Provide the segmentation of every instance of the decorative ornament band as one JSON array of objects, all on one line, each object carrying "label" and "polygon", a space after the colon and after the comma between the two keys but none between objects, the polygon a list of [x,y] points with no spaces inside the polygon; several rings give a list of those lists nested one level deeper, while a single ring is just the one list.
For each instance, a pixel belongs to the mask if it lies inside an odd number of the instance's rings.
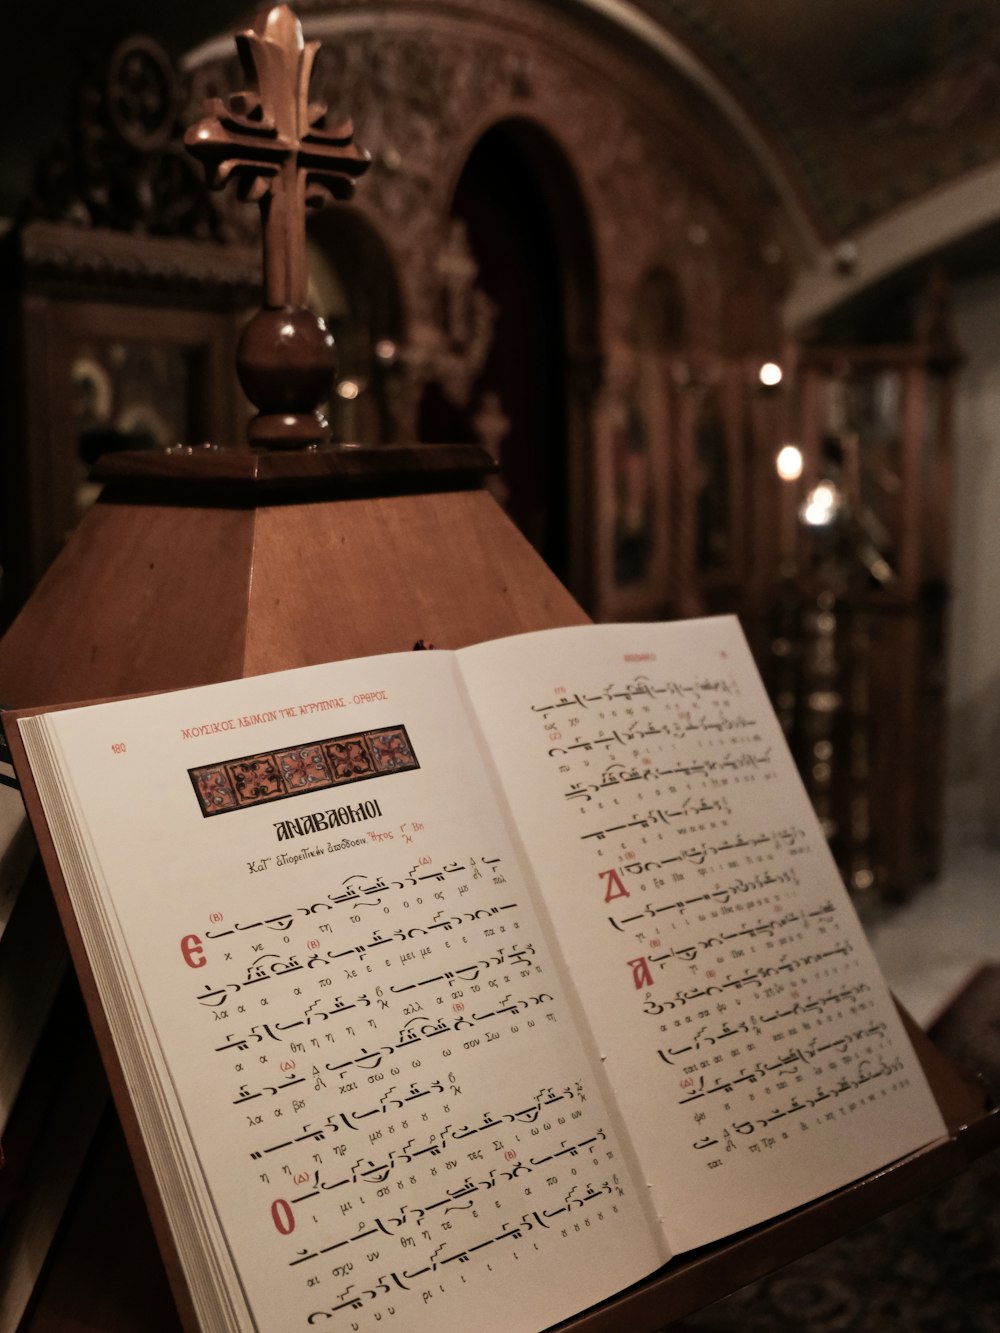
[{"label": "decorative ornament band", "polygon": [[206,817],[418,768],[419,764],[404,725],[394,725],[212,763],[188,770],[202,813]]}]

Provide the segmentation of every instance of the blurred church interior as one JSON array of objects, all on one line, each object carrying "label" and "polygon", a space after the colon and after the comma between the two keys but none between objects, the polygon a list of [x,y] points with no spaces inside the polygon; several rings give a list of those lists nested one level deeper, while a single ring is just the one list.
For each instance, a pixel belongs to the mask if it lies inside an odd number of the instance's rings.
[{"label": "blurred church interior", "polygon": [[[311,301],[337,337],[340,367],[329,411],[337,440],[367,443],[479,441],[497,457],[496,498],[595,619],[665,618],[731,611],[740,616],[841,869],[902,998],[927,1022],[976,965],[1000,954],[993,895],[1000,806],[1000,607],[988,581],[1000,566],[995,512],[1000,483],[1000,16],[987,0],[876,0],[852,7],[738,0],[392,0],[300,0],[305,36],[324,40],[312,91],[353,122],[374,163],[353,204],[313,217],[309,237]],[[209,195],[180,138],[208,97],[241,85],[231,39],[255,8],[228,0],[181,6],[119,0],[94,6],[21,6],[5,17],[0,168],[5,384],[0,547],[4,624],[14,616],[94,495],[87,469],[106,450],[241,439],[246,412],[232,369],[235,340],[259,282],[255,215],[224,194]]]}]

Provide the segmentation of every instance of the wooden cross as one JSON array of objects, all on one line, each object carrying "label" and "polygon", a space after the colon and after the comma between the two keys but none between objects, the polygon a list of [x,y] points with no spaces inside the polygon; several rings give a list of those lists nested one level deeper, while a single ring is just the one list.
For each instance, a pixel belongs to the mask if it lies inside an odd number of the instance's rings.
[{"label": "wooden cross", "polygon": [[251,28],[235,38],[250,89],[230,96],[228,105],[220,98],[207,99],[204,118],[188,129],[185,138],[189,151],[205,165],[210,185],[218,189],[234,177],[243,199],[260,201],[263,230],[265,304],[271,308],[304,308],[308,280],[305,257],[305,208],[333,199],[350,199],[356,178],[368,168],[370,157],[353,143],[353,124],[349,119],[331,130],[325,129],[326,104],[308,101],[309,80],[319,42],[304,43],[300,22],[286,5],[258,13]]},{"label": "wooden cross", "polygon": [[354,182],[369,166],[369,155],[354,145],[350,119],[330,130],[325,129],[326,104],[308,101],[309,80],[319,43],[304,43],[300,23],[286,5],[258,13],[252,28],[237,35],[237,47],[250,88],[227,99],[211,98],[205,103],[205,116],[184,137],[190,152],[204,164],[210,185],[218,188],[235,179],[242,197],[260,203],[263,237],[264,305],[245,326],[236,357],[240,382],[259,413],[247,426],[250,445],[286,449],[329,442],[329,424],[318,409],[331,390],[335,369],[334,343],[322,320],[306,309],[308,282],[305,246],[305,209],[332,199],[348,199],[353,195]]}]

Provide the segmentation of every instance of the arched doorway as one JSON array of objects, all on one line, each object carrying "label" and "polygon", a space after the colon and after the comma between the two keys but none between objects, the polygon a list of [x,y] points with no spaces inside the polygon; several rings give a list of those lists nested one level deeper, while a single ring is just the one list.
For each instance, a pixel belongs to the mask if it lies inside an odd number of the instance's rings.
[{"label": "arched doorway", "polygon": [[575,176],[561,149],[539,125],[525,119],[507,119],[492,126],[475,144],[457,181],[451,215],[463,228],[476,273],[475,284],[491,301],[495,316],[489,353],[464,402],[450,401],[440,386],[429,386],[421,408],[421,439],[489,441],[498,444],[505,503],[510,515],[559,577],[585,598],[589,581],[586,480],[590,455],[590,410],[598,379],[597,286],[589,219]]}]

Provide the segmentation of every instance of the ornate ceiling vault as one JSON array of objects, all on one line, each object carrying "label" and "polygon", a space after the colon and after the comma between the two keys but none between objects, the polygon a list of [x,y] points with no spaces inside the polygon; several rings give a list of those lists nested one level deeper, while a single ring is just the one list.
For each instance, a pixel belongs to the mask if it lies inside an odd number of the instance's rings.
[{"label": "ornate ceiling vault", "polygon": [[[806,279],[789,308],[798,317],[993,219],[1000,158],[1000,10],[994,0],[851,0],[837,5],[787,0],[533,0],[529,7],[553,24],[597,35],[609,48],[642,60],[670,97],[686,85],[696,118],[725,124],[782,205]],[[214,34],[245,26],[256,6],[251,0],[205,0],[195,9],[143,0],[109,0],[67,11],[54,26],[45,7],[21,7],[11,18],[0,67],[10,106],[0,156],[0,215],[12,216],[30,186],[32,160],[58,135],[82,59],[98,60],[130,32],[146,31],[177,58]],[[369,22],[398,25],[405,10],[434,30],[436,12],[485,21],[517,8],[501,0],[404,0],[395,6],[344,0],[300,0],[297,7],[306,21],[321,14],[329,25],[364,12]]]}]

